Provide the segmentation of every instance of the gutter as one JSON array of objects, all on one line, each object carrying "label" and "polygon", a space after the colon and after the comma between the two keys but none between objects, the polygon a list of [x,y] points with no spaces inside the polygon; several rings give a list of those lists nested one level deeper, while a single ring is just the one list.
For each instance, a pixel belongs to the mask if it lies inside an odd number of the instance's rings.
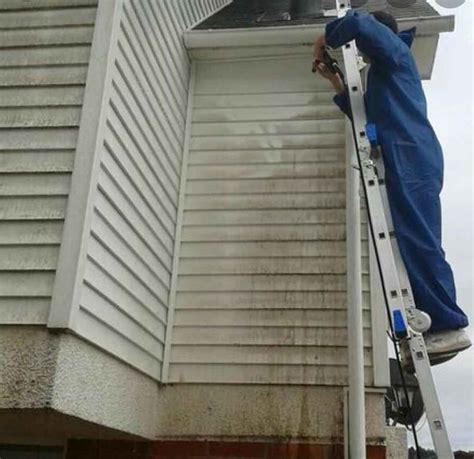
[{"label": "gutter", "polygon": [[[184,41],[187,49],[235,47],[268,46],[312,44],[316,35],[324,33],[325,24],[308,24],[308,25],[253,28],[230,29],[191,30],[184,33]],[[401,31],[417,26],[417,36],[431,36],[441,33],[454,31],[454,15],[436,16],[399,19],[398,23]]]}]

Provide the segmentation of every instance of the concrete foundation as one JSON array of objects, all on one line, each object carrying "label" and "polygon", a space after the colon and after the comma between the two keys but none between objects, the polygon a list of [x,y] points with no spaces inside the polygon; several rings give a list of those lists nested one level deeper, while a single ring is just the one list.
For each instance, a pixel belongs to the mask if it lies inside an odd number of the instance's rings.
[{"label": "concrete foundation", "polygon": [[[161,389],[158,401],[158,438],[216,438],[230,440],[240,439],[271,438],[307,440],[327,444],[336,440],[342,443],[344,434],[343,421],[344,391],[342,387],[304,386],[210,385],[172,385]],[[385,436],[385,428],[382,393],[367,393],[367,431],[371,443],[381,444]]]}]

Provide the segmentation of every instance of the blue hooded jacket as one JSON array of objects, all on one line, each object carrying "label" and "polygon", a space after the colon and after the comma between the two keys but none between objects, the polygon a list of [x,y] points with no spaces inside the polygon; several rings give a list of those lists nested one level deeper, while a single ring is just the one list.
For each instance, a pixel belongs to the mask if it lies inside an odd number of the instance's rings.
[{"label": "blue hooded jacket", "polygon": [[[368,121],[376,125],[379,141],[382,148],[385,167],[387,191],[396,235],[412,286],[417,307],[430,315],[433,323],[430,331],[437,331],[462,328],[468,325],[467,317],[456,303],[456,294],[453,273],[441,245],[441,207],[439,195],[442,189],[443,175],[443,157],[442,150],[435,133],[427,117],[427,107],[420,76],[410,49],[415,37],[415,29],[397,34],[367,13],[350,10],[345,17],[334,20],[326,25],[326,44],[332,48],[337,48],[355,39],[358,49],[370,59],[371,65],[369,70],[365,97]],[[334,102],[350,117],[350,107],[348,94],[335,95]]]}]

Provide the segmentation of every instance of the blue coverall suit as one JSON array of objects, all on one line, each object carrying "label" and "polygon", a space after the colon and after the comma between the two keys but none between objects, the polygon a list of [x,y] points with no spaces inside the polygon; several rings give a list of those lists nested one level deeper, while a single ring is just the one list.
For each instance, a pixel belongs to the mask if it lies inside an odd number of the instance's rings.
[{"label": "blue coverall suit", "polygon": [[[458,329],[468,326],[468,319],[456,302],[456,294],[453,274],[441,245],[441,208],[439,195],[442,188],[443,176],[443,157],[442,150],[427,116],[426,101],[417,69],[410,50],[415,30],[396,34],[369,14],[352,10],[344,17],[333,21],[326,26],[326,44],[332,48],[337,48],[355,39],[358,49],[371,60],[367,83],[366,104],[368,121],[376,125],[379,141],[382,148],[386,172],[386,184],[394,226],[402,257],[406,265],[417,307],[429,314],[432,320],[431,331]],[[349,96],[345,93],[334,97],[335,103],[350,117]]]}]

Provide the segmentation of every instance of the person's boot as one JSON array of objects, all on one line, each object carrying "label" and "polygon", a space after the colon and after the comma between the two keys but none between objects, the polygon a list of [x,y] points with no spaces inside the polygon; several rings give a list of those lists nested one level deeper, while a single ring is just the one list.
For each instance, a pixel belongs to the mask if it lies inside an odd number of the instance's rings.
[{"label": "person's boot", "polygon": [[[468,335],[464,329],[451,330],[429,333],[425,333],[424,338],[427,352],[432,366],[438,365],[446,362],[455,357],[458,353],[471,347],[472,343]],[[401,344],[402,364],[404,369],[408,372],[414,372],[414,367],[411,354],[409,347],[409,340],[404,340]]]},{"label": "person's boot", "polygon": [[458,353],[472,346],[471,340],[467,333],[463,328],[458,330],[452,330],[430,333],[426,333],[424,337],[427,350],[429,356],[432,357],[455,353]]}]

